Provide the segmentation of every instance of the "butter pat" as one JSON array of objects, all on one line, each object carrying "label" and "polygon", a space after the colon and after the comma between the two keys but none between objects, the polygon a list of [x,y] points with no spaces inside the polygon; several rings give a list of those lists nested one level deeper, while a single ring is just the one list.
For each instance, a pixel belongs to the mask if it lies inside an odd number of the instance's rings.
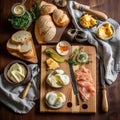
[{"label": "butter pat", "polygon": [[14,83],[18,83],[24,80],[27,74],[27,71],[24,65],[17,63],[16,63],[12,65],[11,66],[8,71],[7,74],[7,75],[11,81],[16,82]]}]

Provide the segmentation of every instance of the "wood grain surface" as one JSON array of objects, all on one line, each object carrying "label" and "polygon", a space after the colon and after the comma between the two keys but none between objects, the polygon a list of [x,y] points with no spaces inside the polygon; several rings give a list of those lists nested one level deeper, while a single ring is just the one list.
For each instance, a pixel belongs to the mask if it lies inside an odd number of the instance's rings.
[{"label": "wood grain surface", "polygon": [[[109,105],[109,109],[108,113],[103,113],[101,107],[101,95],[102,95],[101,91],[100,80],[99,66],[99,62],[97,59],[96,74],[96,99],[97,97],[96,106],[96,114],[72,114],[62,113],[64,114],[58,113],[40,113],[40,100],[36,100],[35,103],[36,103],[32,110],[29,113],[25,114],[19,114],[15,113],[5,105],[4,104],[0,102],[0,120],[48,120],[74,120],[120,120],[120,73],[117,78],[117,79],[111,86],[107,86],[107,90],[108,96],[107,94]],[[8,18],[11,14],[11,6],[15,3],[23,1],[21,0],[0,0],[0,73],[3,73],[4,67],[10,62],[14,60],[16,60],[16,58],[9,54],[7,50],[6,49],[6,43],[10,37],[14,32],[16,32],[8,22]],[[101,11],[105,13],[111,18],[115,19],[116,21],[120,23],[120,12],[119,14],[120,8],[120,0],[75,0],[78,2],[83,3],[81,4],[91,5],[93,9]],[[38,63],[40,66],[41,56],[41,45],[38,45],[34,33],[34,24],[35,26],[34,22],[27,31],[31,31],[35,45],[36,50],[38,58]],[[60,38],[63,40],[69,40],[68,36],[66,34],[68,29],[71,28],[75,28],[73,24],[72,23],[72,18],[70,23],[63,33],[62,37]],[[30,8],[35,2],[36,1],[40,2],[42,0],[27,0],[25,4],[27,10],[31,9]],[[87,42],[83,43],[76,43],[76,41],[74,41],[70,43],[72,44],[83,45],[91,45]],[[53,0],[44,0],[48,2],[53,2]],[[63,9],[67,11],[67,8],[63,8]],[[1,90],[0,92],[0,97],[1,95]]]},{"label": "wood grain surface", "polygon": [[[51,71],[49,69],[49,71],[47,70],[46,61],[49,57],[44,52],[46,48],[51,48],[55,49],[55,45],[49,46],[51,45],[42,45],[41,56],[41,68],[40,90],[40,112],[52,112],[69,113],[95,113],[96,111],[96,51],[95,47],[91,46],[72,46],[72,52],[77,48],[83,47],[84,51],[85,52],[89,54],[89,60],[92,61],[92,62],[86,65],[86,69],[87,67],[91,72],[94,81],[95,87],[95,93],[88,101],[84,102],[81,100],[79,105],[76,104],[76,96],[74,94],[72,86],[72,82],[70,72],[68,63],[66,61],[62,63],[58,63],[60,64],[60,69],[64,70],[67,75],[69,75],[70,81],[70,83],[62,88],[56,89],[51,88],[47,83],[46,85],[46,79],[48,75],[49,75]],[[66,100],[65,104],[62,108],[55,110],[52,109],[46,106],[45,101],[45,94],[46,96],[47,92],[50,92],[51,91],[60,91],[65,94],[66,98]],[[77,66],[73,66],[73,70],[75,71],[75,70],[79,69],[80,65],[75,65]],[[63,56],[65,60],[69,59],[69,55],[65,56]],[[70,108],[69,105],[69,104],[71,104]],[[86,106],[87,108],[83,107]]]}]

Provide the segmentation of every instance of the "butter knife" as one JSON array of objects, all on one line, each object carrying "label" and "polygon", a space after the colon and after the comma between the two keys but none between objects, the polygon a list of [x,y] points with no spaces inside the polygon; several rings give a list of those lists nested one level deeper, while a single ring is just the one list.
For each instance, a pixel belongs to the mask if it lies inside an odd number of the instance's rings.
[{"label": "butter knife", "polygon": [[68,62],[70,70],[70,72],[72,80],[72,85],[74,93],[76,96],[76,101],[77,105],[80,105],[80,97],[77,85],[75,78],[73,69],[72,64]]},{"label": "butter knife", "polygon": [[108,112],[108,103],[107,96],[106,85],[104,75],[104,67],[103,62],[100,57],[100,74],[101,78],[102,92],[102,108],[103,112]]},{"label": "butter knife", "polygon": [[28,82],[28,83],[22,93],[20,97],[23,99],[26,97],[32,84],[32,82]]}]

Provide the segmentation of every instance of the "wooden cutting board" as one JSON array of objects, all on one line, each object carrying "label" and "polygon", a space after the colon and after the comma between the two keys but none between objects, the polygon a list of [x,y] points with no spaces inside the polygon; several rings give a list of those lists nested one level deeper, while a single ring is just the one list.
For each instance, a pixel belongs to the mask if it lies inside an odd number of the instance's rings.
[{"label": "wooden cutting board", "polygon": [[[53,44],[52,46],[48,45],[42,45],[41,56],[41,67],[40,90],[40,112],[50,112],[67,113],[95,113],[96,111],[96,92],[95,90],[95,94],[86,102],[81,101],[80,105],[76,105],[76,98],[74,94],[71,82],[68,85],[58,89],[53,88],[46,84],[46,78],[50,71],[46,71],[47,66],[46,65],[46,59],[50,58],[43,52],[46,48],[50,47],[55,49],[55,47]],[[66,102],[62,108],[58,109],[55,110],[48,107],[47,106],[45,103],[45,96],[48,91],[60,91],[64,93],[66,97]],[[73,52],[75,48],[83,47],[85,52],[88,52],[86,53],[90,54],[90,59],[92,62],[85,66],[91,70],[92,75],[95,85],[95,89],[96,87],[96,52],[95,47],[91,46],[72,46],[72,50]],[[60,63],[60,68],[63,69],[69,76],[71,80],[71,78],[69,68],[69,66],[67,62],[63,62],[65,63]],[[79,66],[79,65],[73,67],[74,70],[80,67]],[[63,57],[66,59],[70,58],[69,57],[69,54],[68,56]]]}]

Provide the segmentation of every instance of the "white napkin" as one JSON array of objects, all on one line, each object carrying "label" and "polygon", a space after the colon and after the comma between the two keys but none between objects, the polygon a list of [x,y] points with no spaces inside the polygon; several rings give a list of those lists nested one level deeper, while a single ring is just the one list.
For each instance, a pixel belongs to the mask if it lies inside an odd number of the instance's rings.
[{"label": "white napkin", "polygon": [[22,99],[19,97],[25,87],[25,86],[22,85],[16,86],[9,84],[4,78],[3,74],[0,75],[0,101],[10,108],[15,112],[20,114],[24,114],[27,113],[34,107],[35,103],[34,101],[38,99],[39,97],[39,75],[40,77],[39,72],[40,70],[37,64],[30,64],[29,67],[31,68],[32,72],[32,76],[31,80],[33,79],[31,88],[30,88],[27,96],[25,97],[27,98]]},{"label": "white napkin", "polygon": [[72,20],[75,27],[75,28],[80,30],[85,31],[88,37],[87,41],[91,44],[95,46],[97,51],[97,56],[98,58],[102,58],[104,63],[105,71],[105,79],[106,83],[110,85],[111,84],[116,80],[118,73],[119,71],[120,73],[120,27],[119,23],[118,23],[114,20],[111,18],[110,18],[106,21],[100,21],[99,19],[98,24],[98,25],[104,22],[109,22],[113,25],[115,29],[115,33],[112,39],[108,40],[109,41],[104,41],[98,38],[96,35],[97,26],[92,28],[93,29],[86,29],[82,28],[79,24],[79,20],[80,16],[85,12],[78,10],[76,10],[73,8],[74,2],[78,4],[80,4],[74,1],[69,1],[68,8],[69,12],[71,15],[73,19]]}]

